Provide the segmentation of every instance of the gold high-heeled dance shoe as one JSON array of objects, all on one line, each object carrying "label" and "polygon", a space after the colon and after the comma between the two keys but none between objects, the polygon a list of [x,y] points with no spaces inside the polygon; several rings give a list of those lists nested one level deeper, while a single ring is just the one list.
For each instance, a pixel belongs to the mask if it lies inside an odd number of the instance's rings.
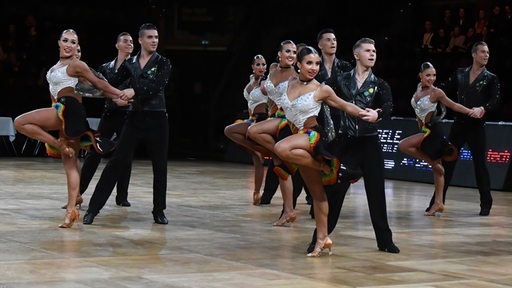
[{"label": "gold high-heeled dance shoe", "polygon": [[331,239],[328,237],[326,237],[323,241],[319,240],[316,242],[314,250],[310,253],[307,254],[308,257],[317,257],[321,256],[321,255],[325,249],[328,249],[328,255],[331,256],[332,254],[332,247],[333,243]]},{"label": "gold high-heeled dance shoe", "polygon": [[261,196],[259,192],[258,191],[254,191],[253,194],[253,205],[257,205],[256,206],[260,205],[261,200]]},{"label": "gold high-heeled dance shoe", "polygon": [[297,217],[297,214],[294,212],[288,214],[284,213],[277,221],[273,223],[273,226],[284,226],[288,223],[292,223],[296,221]]},{"label": "gold high-heeled dance shoe", "polygon": [[64,223],[61,224],[60,223],[59,228],[71,228],[76,220],[76,222],[79,222],[79,212],[76,208],[72,208],[74,209],[70,211],[68,210],[66,211]]},{"label": "gold high-heeled dance shoe", "polygon": [[424,216],[436,216],[436,215],[444,212],[445,208],[443,204],[441,203],[435,203],[431,208],[429,211],[425,212]]},{"label": "gold high-heeled dance shoe", "polygon": [[[83,197],[80,195],[79,194],[76,200],[76,207],[77,205],[79,209],[81,209],[81,205],[83,202]],[[67,209],[67,204],[68,203],[64,204],[61,208],[63,209]]]}]

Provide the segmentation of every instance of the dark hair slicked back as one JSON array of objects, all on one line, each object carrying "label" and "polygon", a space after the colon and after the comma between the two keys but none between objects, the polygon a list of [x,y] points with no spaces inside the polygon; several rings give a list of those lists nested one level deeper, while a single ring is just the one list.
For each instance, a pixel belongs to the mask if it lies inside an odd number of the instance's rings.
[{"label": "dark hair slicked back", "polygon": [[158,30],[156,26],[154,24],[150,23],[145,23],[141,25],[139,29],[139,37],[142,37],[144,32],[144,31],[149,30]]},{"label": "dark hair slicked back", "polygon": [[317,35],[317,44],[322,39],[324,34],[329,33],[331,33],[335,35],[337,34],[335,33],[334,29],[330,28],[325,28],[321,30],[320,30]]}]

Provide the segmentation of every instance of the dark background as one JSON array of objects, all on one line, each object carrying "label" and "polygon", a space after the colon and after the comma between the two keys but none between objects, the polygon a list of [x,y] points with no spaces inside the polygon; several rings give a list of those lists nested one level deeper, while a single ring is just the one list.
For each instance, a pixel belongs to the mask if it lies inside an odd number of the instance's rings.
[{"label": "dark background", "polygon": [[[204,158],[221,160],[226,158],[226,153],[231,143],[223,134],[223,128],[244,115],[247,105],[241,93],[251,72],[250,63],[254,55],[263,54],[269,64],[277,57],[278,43],[289,38],[296,43],[304,42],[316,48],[316,34],[321,28],[330,27],[337,31],[339,58],[352,61],[351,47],[361,36],[376,39],[378,59],[374,72],[389,82],[392,88],[395,107],[393,116],[414,117],[409,101],[418,81],[417,74],[421,62],[428,60],[438,67],[438,82],[447,78],[455,64],[471,64],[470,52],[459,62],[449,61],[450,66],[437,65],[436,61],[418,53],[424,20],[432,19],[437,26],[444,9],[451,9],[454,16],[459,7],[464,7],[473,24],[479,8],[490,11],[494,5],[510,5],[510,1],[357,1],[353,2],[339,1],[153,1],[143,0],[132,6],[126,2],[112,1],[58,2],[48,1],[30,5],[22,1],[4,1],[0,6],[0,37],[5,57],[0,57],[0,88],[2,100],[0,115],[13,117],[30,110],[51,105],[45,73],[58,59],[57,39],[62,30],[71,28],[77,31],[83,53],[81,58],[93,68],[116,57],[115,40],[118,33],[125,31],[132,34],[135,44],[134,54],[138,51],[137,32],[141,23],[152,22],[159,27],[160,39],[159,52],[171,60],[173,67],[167,95],[170,129],[170,157]],[[503,103],[499,110],[489,114],[489,121],[512,121],[510,93],[511,53],[503,53],[503,46],[490,43],[491,59],[487,68],[501,78]],[[103,99],[84,99],[89,117],[101,117]],[[9,27],[15,27],[15,33],[9,33]],[[336,10],[334,5],[343,7]]]}]

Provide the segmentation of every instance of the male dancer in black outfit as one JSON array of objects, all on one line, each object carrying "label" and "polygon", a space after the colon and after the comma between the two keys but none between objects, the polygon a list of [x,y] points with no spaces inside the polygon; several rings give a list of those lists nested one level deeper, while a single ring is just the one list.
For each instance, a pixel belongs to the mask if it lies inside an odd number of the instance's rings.
[{"label": "male dancer in black outfit", "polygon": [[[104,109],[97,131],[104,137],[110,139],[115,133],[119,138],[129,106],[117,106],[109,97],[105,101]],[[130,34],[126,32],[122,32],[117,36],[116,47],[118,54],[114,60],[103,64],[98,68],[98,72],[102,74],[107,80],[111,79],[125,59],[129,58],[133,50],[133,40]],[[83,195],[87,189],[96,171],[101,160],[102,156],[94,150],[90,150],[87,154],[83,163],[80,176],[80,195]],[[117,193],[116,198],[116,204],[120,206],[129,207],[131,205],[127,199],[128,195],[128,189],[131,172],[131,161],[129,161],[125,167],[121,167],[122,171],[116,184]],[[127,81],[117,88],[123,89],[127,85]]]},{"label": "male dancer in black outfit", "polygon": [[[341,131],[336,139],[339,151],[337,155],[342,163],[351,163],[351,169],[359,168],[363,176],[372,225],[374,229],[379,250],[391,253],[400,253],[399,248],[393,243],[391,230],[388,223],[385,193],[384,164],[383,156],[376,123],[368,123],[339,111],[337,110],[341,121],[335,123],[336,131]],[[353,70],[330,77],[325,83],[333,88],[337,95],[344,100],[355,104],[363,109],[368,108],[379,110],[379,119],[388,118],[391,114],[393,107],[391,89],[387,83],[373,74],[372,69],[376,60],[376,52],[374,39],[362,38],[355,43],[353,51],[356,62],[356,66]],[[328,234],[333,231],[337,223],[346,193],[350,185],[349,178],[345,179],[346,175],[342,175],[338,180],[339,184],[330,187],[326,186],[326,193],[329,205],[328,222]],[[306,252],[313,252],[316,242],[316,229]],[[341,173],[345,171],[340,169]]]},{"label": "male dancer in black outfit", "polygon": [[[317,35],[317,44],[321,52],[322,65],[320,65],[320,69],[315,79],[321,83],[325,82],[329,78],[333,75],[336,76],[349,71],[353,68],[350,63],[336,57],[337,47],[337,38],[334,30],[330,28],[323,28]],[[331,113],[329,106],[323,103],[317,119],[318,123],[325,123],[326,116],[330,117],[331,121],[339,123],[339,111],[334,111]],[[308,202],[310,205],[310,214],[312,218],[314,218],[314,214],[312,202],[313,201],[308,194]],[[344,189],[334,187],[330,190],[335,190],[339,191]],[[330,187],[325,187],[325,191],[329,191]],[[330,114],[328,116],[324,113]],[[337,184],[338,186],[343,184]]]},{"label": "male dancer in black outfit", "polygon": [[[447,95],[457,95],[457,99],[452,99],[456,102],[468,107],[477,107],[480,109],[482,118],[474,118],[458,113],[455,114],[455,119],[452,125],[449,135],[449,140],[453,145],[459,149],[466,143],[471,151],[475,172],[476,181],[480,196],[480,216],[488,216],[492,206],[493,200],[491,195],[490,178],[486,163],[486,152],[485,115],[486,113],[495,109],[500,101],[500,82],[498,77],[486,69],[489,57],[489,49],[487,44],[482,41],[478,41],[472,46],[471,53],[473,58],[473,62],[471,66],[457,69],[453,75],[448,80],[443,87]],[[451,180],[457,159],[455,161],[443,162],[445,170],[445,178],[443,204],[446,197],[446,193]],[[433,195],[429,205],[426,211],[429,211],[434,202],[434,197]]]},{"label": "male dancer in black outfit", "polygon": [[337,47],[337,39],[334,30],[330,28],[326,28],[319,31],[317,35],[317,45],[321,51],[321,55],[322,65],[320,65],[320,69],[315,79],[321,83],[331,77],[331,75],[340,75],[341,73],[350,71],[354,67],[348,62],[343,60],[336,57]]},{"label": "male dancer in black outfit", "polygon": [[156,224],[169,224],[164,212],[166,205],[168,142],[169,133],[165,97],[165,87],[168,82],[171,71],[171,64],[169,60],[156,52],[159,37],[157,27],[149,22],[140,26],[138,38],[141,50],[137,55],[124,61],[111,81],[112,85],[118,85],[129,78],[129,85],[135,92],[131,109],[128,113],[117,147],[104,169],[91,198],[87,212],[83,219],[83,224],[92,224],[95,218],[108,199],[122,170],[132,159],[133,152],[139,140],[143,140],[152,163],[153,173],[153,217]]}]

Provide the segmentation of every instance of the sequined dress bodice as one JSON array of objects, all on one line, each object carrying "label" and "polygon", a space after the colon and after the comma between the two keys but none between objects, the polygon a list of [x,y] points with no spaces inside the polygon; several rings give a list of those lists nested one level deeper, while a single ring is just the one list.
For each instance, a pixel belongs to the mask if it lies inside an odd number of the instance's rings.
[{"label": "sequined dress bodice", "polygon": [[287,81],[279,83],[276,87],[274,85],[270,79],[267,79],[264,83],[265,88],[267,92],[268,98],[275,102],[279,109],[280,108],[282,107],[282,95],[285,94],[287,87]]},{"label": "sequined dress bodice", "polygon": [[[289,99],[287,95],[286,88],[281,98],[282,107],[286,115],[287,119],[291,122],[299,129],[304,128],[304,124],[309,117],[318,115],[321,108],[322,102],[316,101],[314,97],[316,90],[307,93],[299,96],[291,101]],[[287,80],[284,85],[287,89],[289,83]]]},{"label": "sequined dress bodice", "polygon": [[262,93],[261,89],[260,87],[256,87],[249,93],[248,94],[245,88],[244,91],[244,98],[247,100],[248,104],[248,108],[251,113],[253,113],[256,107],[261,104],[267,103],[268,97]]},{"label": "sequined dress bodice", "polygon": [[50,68],[46,75],[46,78],[49,84],[49,89],[52,96],[56,99],[59,91],[66,87],[70,87],[74,88],[78,82],[78,78],[69,76],[67,73],[67,69],[68,65],[64,65],[60,62],[59,62],[51,68]]},{"label": "sequined dress bodice", "polygon": [[430,95],[426,95],[418,100],[419,101],[415,101],[415,97],[413,96],[411,100],[411,104],[414,110],[417,117],[424,123],[426,123],[425,120],[429,113],[432,112],[436,111],[437,103],[437,102],[434,103],[430,101]]}]

